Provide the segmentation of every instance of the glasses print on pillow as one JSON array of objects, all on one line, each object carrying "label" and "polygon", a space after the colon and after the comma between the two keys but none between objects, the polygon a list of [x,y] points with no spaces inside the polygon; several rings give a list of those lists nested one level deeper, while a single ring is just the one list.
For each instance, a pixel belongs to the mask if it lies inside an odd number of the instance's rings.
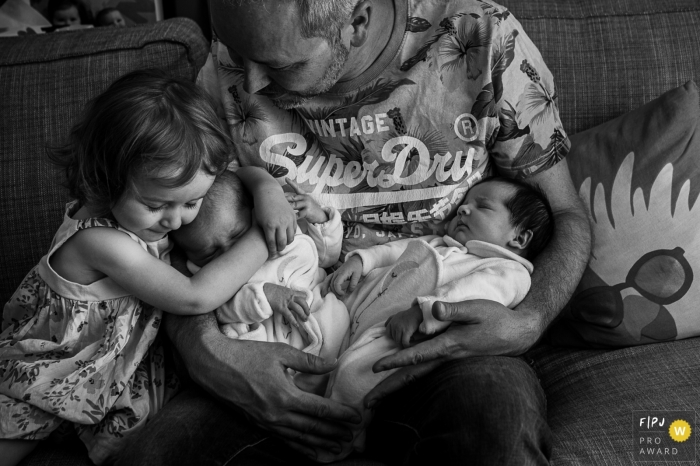
[{"label": "glasses print on pillow", "polygon": [[[575,295],[569,304],[570,317],[575,320],[606,328],[616,328],[621,325],[626,316],[626,329],[638,340],[643,336],[659,341],[675,340],[677,333],[675,321],[665,306],[681,299],[685,296],[693,281],[693,270],[684,255],[685,251],[680,246],[671,250],[663,249],[649,252],[636,261],[630,269],[625,282],[613,286],[602,285],[589,288]],[[636,290],[639,295],[628,294],[624,298],[622,291],[630,288]],[[588,269],[586,273],[595,273]]]}]

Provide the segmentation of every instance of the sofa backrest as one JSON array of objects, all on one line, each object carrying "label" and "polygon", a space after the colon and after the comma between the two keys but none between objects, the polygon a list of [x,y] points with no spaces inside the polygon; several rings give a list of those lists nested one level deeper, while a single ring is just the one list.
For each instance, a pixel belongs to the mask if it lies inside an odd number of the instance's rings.
[{"label": "sofa backrest", "polygon": [[558,98],[557,102],[565,130],[571,135],[599,124],[632,110],[691,80],[700,81],[700,1],[693,0],[494,0],[510,10],[539,49],[553,74]]},{"label": "sofa backrest", "polygon": [[45,145],[61,142],[89,99],[100,93],[119,76],[138,68],[161,68],[172,74],[193,80],[208,56],[208,44],[197,25],[189,19],[177,18],[150,25],[125,28],[98,28],[82,31],[0,38],[0,310],[26,274],[46,252],[53,235],[61,222],[64,206],[68,199],[67,191],[61,186],[62,175],[49,164],[45,155]]}]

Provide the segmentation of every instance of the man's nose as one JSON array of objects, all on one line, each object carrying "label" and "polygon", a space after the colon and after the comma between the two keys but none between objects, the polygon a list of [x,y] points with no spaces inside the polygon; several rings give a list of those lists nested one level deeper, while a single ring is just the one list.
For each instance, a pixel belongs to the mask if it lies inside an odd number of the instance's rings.
[{"label": "man's nose", "polygon": [[253,94],[266,87],[270,84],[270,80],[266,73],[265,66],[247,59],[244,63],[244,80],[243,87],[246,92],[250,94]]}]

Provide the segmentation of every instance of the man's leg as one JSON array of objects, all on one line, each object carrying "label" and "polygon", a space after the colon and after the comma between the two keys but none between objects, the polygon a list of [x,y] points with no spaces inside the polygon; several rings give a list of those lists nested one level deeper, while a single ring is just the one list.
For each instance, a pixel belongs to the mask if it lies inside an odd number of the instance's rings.
[{"label": "man's leg", "polygon": [[551,433],[546,422],[546,405],[545,396],[533,369],[521,359],[505,357],[477,357],[448,362],[404,389],[388,397],[376,407],[375,418],[368,431],[367,453],[388,464],[500,465],[547,465],[551,450]]},{"label": "man's leg", "polygon": [[242,413],[226,407],[198,387],[191,385],[176,396],[140,431],[134,437],[118,461],[118,466],[142,465],[146,466],[211,465],[240,464],[232,459],[261,443],[269,443],[265,432],[251,424]]}]

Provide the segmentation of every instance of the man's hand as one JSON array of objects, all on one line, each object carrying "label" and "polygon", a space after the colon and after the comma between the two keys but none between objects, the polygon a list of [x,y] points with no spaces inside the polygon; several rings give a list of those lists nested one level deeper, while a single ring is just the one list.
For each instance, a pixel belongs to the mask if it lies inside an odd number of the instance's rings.
[{"label": "man's hand", "polygon": [[359,256],[355,255],[347,259],[331,276],[329,282],[329,290],[338,296],[344,296],[346,293],[349,294],[355,289],[360,279],[361,279],[363,266],[362,260]]},{"label": "man's hand", "polygon": [[385,324],[387,329],[387,333],[396,343],[401,344],[405,349],[413,344],[412,338],[418,330],[423,319],[423,315],[420,307],[414,306],[407,310],[399,312],[388,318]]},{"label": "man's hand", "polygon": [[312,458],[317,458],[317,451],[325,450],[337,453],[346,444],[352,440],[352,433],[343,423],[360,423],[361,417],[355,410],[328,399],[301,391],[294,383],[287,369],[312,374],[325,374],[334,369],[335,365],[282,343],[267,343],[229,339],[219,332],[213,314],[191,317],[167,315],[166,322],[168,333],[178,349],[193,380],[217,398],[246,412],[252,422],[282,439],[292,448]]},{"label": "man's hand", "polygon": [[400,368],[371,390],[365,398],[365,404],[368,408],[387,395],[404,387],[420,377],[427,374],[446,361],[471,356],[494,355],[520,355],[535,343],[540,334],[540,315],[514,311],[494,301],[482,300],[471,300],[455,303],[434,302],[432,313],[437,320],[453,322],[446,331],[428,340],[416,344],[377,361],[373,367],[374,373],[395,368]]},{"label": "man's hand", "polygon": [[294,191],[294,193],[285,193],[285,197],[293,209],[297,211],[297,219],[305,218],[308,222],[316,224],[324,223],[329,220],[328,214],[323,209],[318,202],[301,188],[293,181],[287,178],[286,177],[286,182]]},{"label": "man's hand", "polygon": [[303,321],[307,321],[310,312],[305,293],[283,286],[272,283],[264,283],[263,290],[273,312],[282,314],[291,325],[299,329],[299,324],[297,318]]}]

